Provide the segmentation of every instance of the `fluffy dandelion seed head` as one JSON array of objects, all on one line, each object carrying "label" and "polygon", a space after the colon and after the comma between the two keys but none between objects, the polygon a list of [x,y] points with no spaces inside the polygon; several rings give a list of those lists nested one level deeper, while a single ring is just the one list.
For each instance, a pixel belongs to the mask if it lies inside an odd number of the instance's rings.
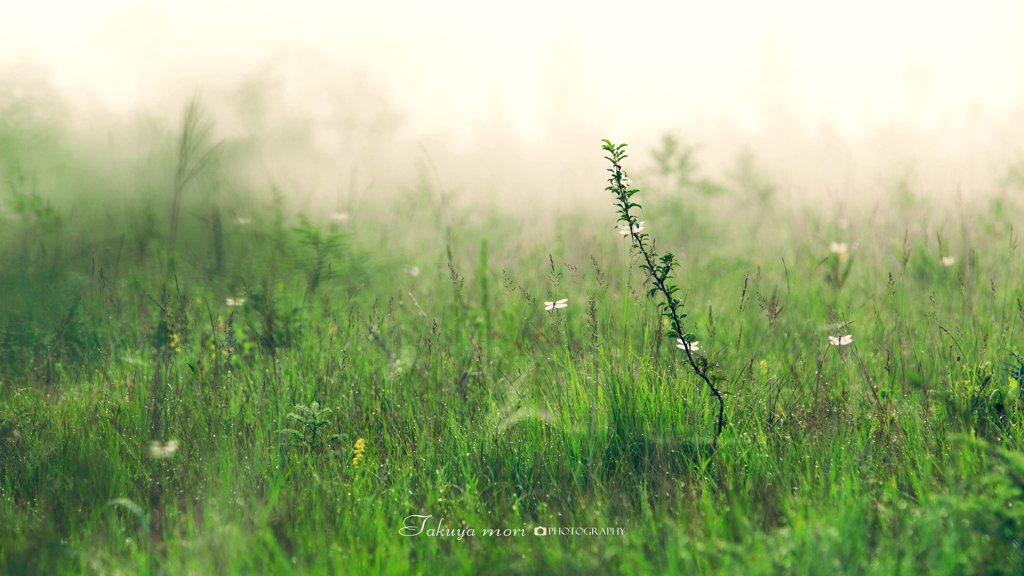
[{"label": "fluffy dandelion seed head", "polygon": [[226,301],[227,306],[238,307],[244,305],[246,298],[227,298]]},{"label": "fluffy dandelion seed head", "polygon": [[567,307],[567,299],[562,299],[552,302],[544,302],[546,311],[563,308]]},{"label": "fluffy dandelion seed head", "polygon": [[853,335],[843,335],[841,336],[837,335],[835,336],[829,336],[829,341],[831,345],[836,346],[843,346],[852,343],[853,339]]},{"label": "fluffy dandelion seed head", "polygon": [[848,251],[847,245],[844,243],[840,243],[832,242],[830,246],[830,252],[838,254],[846,254]]},{"label": "fluffy dandelion seed head", "polygon": [[406,273],[413,277],[417,277],[420,273],[420,269],[416,266],[409,265],[405,267]]},{"label": "fluffy dandelion seed head", "polygon": [[955,262],[955,258],[951,256],[947,256],[942,258],[942,264],[944,267],[948,267],[952,266]]},{"label": "fluffy dandelion seed head", "polygon": [[692,352],[700,351],[698,346],[699,341],[693,340],[695,341],[685,342],[681,339],[677,339],[677,348],[684,350],[688,348]]},{"label": "fluffy dandelion seed head", "polygon": [[178,442],[172,439],[165,444],[162,444],[158,441],[152,441],[150,447],[150,453],[152,458],[157,459],[163,459],[171,457],[175,453],[178,448]]}]

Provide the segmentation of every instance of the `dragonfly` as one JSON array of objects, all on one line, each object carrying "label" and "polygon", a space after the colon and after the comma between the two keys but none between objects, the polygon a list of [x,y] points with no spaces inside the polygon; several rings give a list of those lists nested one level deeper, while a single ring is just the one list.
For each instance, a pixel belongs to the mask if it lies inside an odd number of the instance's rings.
[{"label": "dragonfly", "polygon": [[836,346],[843,346],[852,343],[853,339],[853,335],[837,335],[835,336],[829,336],[828,338],[831,345]]},{"label": "dragonfly", "polygon": [[681,339],[677,338],[677,348],[685,350],[688,349],[692,352],[695,352],[699,350],[698,343],[699,345],[699,341],[685,341]]},{"label": "dragonfly", "polygon": [[635,224],[631,225],[627,224],[619,225],[619,233],[623,235],[628,235],[632,233],[637,233],[644,230],[644,221],[640,221]]},{"label": "dragonfly", "polygon": [[545,310],[548,311],[567,307],[567,298],[551,302],[545,300]]}]

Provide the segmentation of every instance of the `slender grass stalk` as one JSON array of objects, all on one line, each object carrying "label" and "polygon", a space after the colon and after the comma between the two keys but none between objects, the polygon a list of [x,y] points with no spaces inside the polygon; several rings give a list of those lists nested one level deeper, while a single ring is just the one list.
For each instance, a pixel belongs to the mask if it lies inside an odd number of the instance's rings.
[{"label": "slender grass stalk", "polygon": [[629,294],[628,287],[630,267],[629,264],[629,246],[624,244],[623,251],[623,286],[622,290],[623,324],[623,337],[624,349],[628,358],[630,349],[630,341],[628,327],[628,300]]},{"label": "slender grass stalk", "polygon": [[203,113],[196,94],[186,105],[183,117],[181,137],[179,143],[177,167],[175,171],[171,209],[170,229],[168,239],[168,250],[173,253],[176,245],[182,197],[186,189],[210,164],[217,146],[210,144],[213,121]]},{"label": "slender grass stalk", "polygon": [[480,264],[478,273],[481,295],[481,306],[483,313],[483,326],[485,350],[489,353],[491,337],[491,327],[492,325],[489,286],[488,249],[488,239],[485,237],[481,239],[480,256]]}]

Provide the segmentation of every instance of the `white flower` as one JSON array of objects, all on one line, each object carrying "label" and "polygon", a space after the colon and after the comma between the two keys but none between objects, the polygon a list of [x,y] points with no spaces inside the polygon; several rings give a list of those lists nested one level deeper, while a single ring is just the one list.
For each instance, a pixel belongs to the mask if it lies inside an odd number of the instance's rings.
[{"label": "white flower", "polygon": [[178,442],[172,439],[165,444],[162,444],[158,441],[152,441],[150,447],[151,458],[160,459],[168,458],[174,454],[178,448]]},{"label": "white flower", "polygon": [[567,307],[567,299],[563,299],[552,302],[545,301],[545,310],[548,311]]},{"label": "white flower", "polygon": [[330,217],[333,221],[342,222],[346,222],[349,218],[349,213],[333,213]]},{"label": "white flower", "polygon": [[[640,221],[632,225],[632,233],[638,233],[644,229],[643,225],[645,221]],[[630,226],[624,224],[617,227],[620,229],[619,233],[623,235],[628,235],[631,233]]]},{"label": "white flower", "polygon": [[405,272],[414,277],[417,277],[420,273],[420,269],[416,266],[408,265],[410,266],[405,266]]},{"label": "white flower", "polygon": [[632,186],[632,181],[627,177],[622,177],[621,182],[622,186],[628,189]]},{"label": "white flower", "polygon": [[247,225],[251,224],[251,218],[237,218],[236,221],[239,225]]},{"label": "white flower", "polygon": [[246,299],[244,298],[227,298],[226,301],[227,306],[236,307],[241,306],[245,303]]},{"label": "white flower", "polygon": [[685,350],[688,348],[690,352],[694,352],[699,351],[699,346],[698,348],[699,341],[695,341],[685,342],[681,339],[677,339],[677,348]]},{"label": "white flower", "polygon": [[955,261],[955,258],[951,256],[947,256],[949,257],[944,257],[941,259],[943,267],[949,267],[953,265]]},{"label": "white flower", "polygon": [[843,254],[847,253],[848,249],[846,243],[840,243],[832,242],[830,246],[831,253]]},{"label": "white flower", "polygon": [[853,342],[853,335],[846,335],[840,336],[828,336],[830,344],[837,347],[847,345]]}]

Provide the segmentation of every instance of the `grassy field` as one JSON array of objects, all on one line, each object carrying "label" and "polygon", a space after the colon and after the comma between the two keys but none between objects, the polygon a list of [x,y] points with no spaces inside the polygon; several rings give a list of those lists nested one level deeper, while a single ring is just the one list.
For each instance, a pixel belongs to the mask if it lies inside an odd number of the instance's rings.
[{"label": "grassy field", "polygon": [[[0,566],[10,574],[321,574],[1020,574],[1024,568],[1024,459],[1021,430],[1022,265],[1011,225],[1023,213],[1011,195],[949,209],[902,190],[877,205],[832,210],[780,202],[769,180],[752,169],[729,185],[688,180],[660,155],[661,176],[642,152],[624,162],[640,190],[638,216],[660,250],[676,253],[685,322],[725,399],[725,428],[716,440],[717,405],[668,335],[635,254],[615,228],[614,198],[571,214],[517,214],[460,207],[429,179],[394,192],[371,210],[299,214],[282,198],[232,182],[230,159],[241,152],[208,141],[194,118],[191,136],[167,135],[148,163],[123,159],[115,166],[52,135],[28,135],[8,127],[0,140],[5,205],[0,235]],[[544,302],[564,299],[568,306],[547,312]]]}]

